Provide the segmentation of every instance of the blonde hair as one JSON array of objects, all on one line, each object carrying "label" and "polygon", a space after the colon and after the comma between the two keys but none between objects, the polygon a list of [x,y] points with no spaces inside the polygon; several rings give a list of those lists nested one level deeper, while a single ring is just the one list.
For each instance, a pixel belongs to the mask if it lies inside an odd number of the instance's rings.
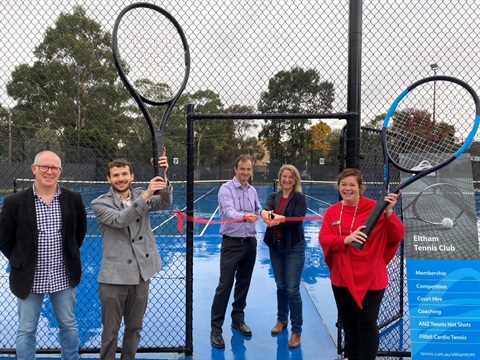
[{"label": "blonde hair", "polygon": [[288,170],[293,174],[295,181],[294,191],[297,192],[301,193],[302,191],[300,174],[296,167],[290,164],[286,164],[281,167],[278,172],[278,181],[279,179],[278,187],[278,191],[282,191],[283,189],[280,181],[282,173],[286,170]]},{"label": "blonde hair", "polygon": [[341,181],[347,177],[348,177],[352,176],[356,178],[359,188],[361,194],[365,191],[365,186],[363,182],[363,177],[362,173],[359,169],[353,168],[346,168],[338,175],[337,180],[336,187],[338,188]]}]

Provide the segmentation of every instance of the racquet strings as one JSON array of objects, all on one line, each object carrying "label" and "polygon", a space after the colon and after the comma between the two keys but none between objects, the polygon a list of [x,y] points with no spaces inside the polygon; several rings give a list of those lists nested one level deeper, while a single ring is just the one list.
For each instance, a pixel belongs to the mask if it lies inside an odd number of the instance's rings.
[{"label": "racquet strings", "polygon": [[386,138],[386,147],[392,161],[403,168],[417,172],[431,168],[449,159],[459,149],[474,126],[475,112],[475,102],[469,92],[462,86],[446,80],[438,80],[424,83],[409,91],[398,104],[387,125]]},{"label": "racquet strings", "polygon": [[464,197],[460,189],[453,185],[446,183],[439,183],[430,186],[421,191],[413,201],[411,206],[414,217],[430,224],[441,224],[444,218],[448,218],[454,221],[460,217],[464,211],[465,205]]},{"label": "racquet strings", "polygon": [[166,102],[172,99],[180,90],[186,72],[185,53],[181,37],[174,24],[162,13],[150,8],[137,7],[132,9],[124,14],[118,26],[117,36],[118,52],[120,58],[128,80],[138,93],[145,99],[155,102]]}]

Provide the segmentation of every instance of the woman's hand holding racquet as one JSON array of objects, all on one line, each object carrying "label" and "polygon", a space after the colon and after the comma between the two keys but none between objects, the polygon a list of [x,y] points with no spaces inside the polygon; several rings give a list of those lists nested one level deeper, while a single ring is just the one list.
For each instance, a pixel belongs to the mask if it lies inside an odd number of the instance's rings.
[{"label": "woman's hand holding racquet", "polygon": [[398,193],[390,193],[386,195],[384,199],[388,204],[384,211],[387,216],[388,217],[392,215],[394,206],[397,202],[399,195],[400,197],[401,191],[400,189]]},{"label": "woman's hand holding racquet", "polygon": [[356,244],[363,246],[364,242],[367,240],[367,235],[360,231],[365,228],[365,225],[361,225],[354,231],[349,235],[345,237],[344,242],[345,245],[349,245]]}]

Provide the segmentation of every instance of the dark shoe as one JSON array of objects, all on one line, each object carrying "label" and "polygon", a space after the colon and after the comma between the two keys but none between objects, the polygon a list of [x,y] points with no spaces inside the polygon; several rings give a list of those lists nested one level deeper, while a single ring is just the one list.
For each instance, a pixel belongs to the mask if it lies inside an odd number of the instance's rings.
[{"label": "dark shoe", "polygon": [[216,348],[221,349],[225,348],[225,343],[222,334],[218,333],[212,333],[210,337],[211,345],[215,347]]},{"label": "dark shoe", "polygon": [[289,322],[277,322],[273,328],[272,327],[271,334],[272,334],[276,335],[280,333],[287,327],[288,323]]},{"label": "dark shoe", "polygon": [[252,333],[250,328],[244,323],[240,323],[238,324],[232,323],[231,326],[237,330],[240,334],[247,337],[252,336]]},{"label": "dark shoe", "polygon": [[290,339],[288,343],[288,346],[291,350],[292,349],[296,348],[300,346],[300,335],[298,334],[292,334]]}]

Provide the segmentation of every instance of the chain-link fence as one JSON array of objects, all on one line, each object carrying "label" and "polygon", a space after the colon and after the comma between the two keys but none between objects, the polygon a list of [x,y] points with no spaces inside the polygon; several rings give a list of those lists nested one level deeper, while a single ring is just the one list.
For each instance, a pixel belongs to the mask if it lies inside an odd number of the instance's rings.
[{"label": "chain-link fence", "polygon": [[[411,0],[315,1],[216,1],[168,0],[158,4],[170,12],[182,26],[189,42],[192,62],[189,82],[167,124],[165,144],[171,165],[169,172],[171,181],[185,181],[187,174],[186,103],[193,102],[198,113],[347,113],[350,87],[360,84],[359,108],[362,125],[376,127],[396,95],[414,80],[434,74],[443,74],[461,78],[479,91],[480,56],[476,48],[480,37],[480,8],[477,1],[467,0],[438,1]],[[105,165],[115,157],[127,157],[133,164],[137,181],[147,181],[153,173],[149,160],[151,153],[151,137],[142,116],[120,80],[114,67],[110,46],[112,26],[121,10],[133,1],[22,1],[4,0],[0,5],[0,196],[13,192],[14,179],[30,179],[29,166],[40,149],[52,149],[61,155],[64,167],[63,180],[88,182],[105,181]],[[207,120],[195,123],[195,179],[230,179],[233,160],[239,152],[250,152],[255,158],[255,181],[272,182],[281,163],[292,162],[301,170],[303,179],[333,180],[343,158],[338,159],[340,131],[347,121],[340,118],[306,119],[276,123],[270,120],[224,121]],[[184,254],[185,241],[174,228],[162,227],[159,241],[168,269],[154,281],[152,292],[162,295],[162,322],[147,321],[141,348],[165,351],[182,351],[191,346],[185,295],[187,269]],[[349,6],[354,2],[363,9],[361,29],[361,71],[355,79],[348,76],[353,61],[349,56],[349,39],[352,35],[349,20]],[[84,329],[97,329],[99,325],[98,305],[87,302],[97,294],[79,298],[79,306],[91,310]],[[89,225],[93,259],[98,259],[98,226],[92,216]],[[2,330],[2,348],[12,348],[13,318],[9,327]],[[96,351],[99,339],[84,333],[83,351]],[[88,294],[95,286],[95,264],[87,269],[85,287]],[[184,189],[179,185],[175,197],[177,206],[182,209],[187,199]],[[38,345],[42,350],[56,348],[48,333]],[[474,156],[474,180],[480,178],[479,157]],[[79,185],[88,200],[93,183]],[[15,305],[2,301],[0,312],[7,313]],[[159,323],[168,324],[166,329],[149,328]],[[480,156],[476,142],[469,151]],[[8,262],[2,257],[0,267],[6,270]],[[177,294],[167,293],[172,288],[179,289]],[[399,328],[397,334],[401,338],[405,329]],[[373,161],[382,162],[380,153]]]}]

